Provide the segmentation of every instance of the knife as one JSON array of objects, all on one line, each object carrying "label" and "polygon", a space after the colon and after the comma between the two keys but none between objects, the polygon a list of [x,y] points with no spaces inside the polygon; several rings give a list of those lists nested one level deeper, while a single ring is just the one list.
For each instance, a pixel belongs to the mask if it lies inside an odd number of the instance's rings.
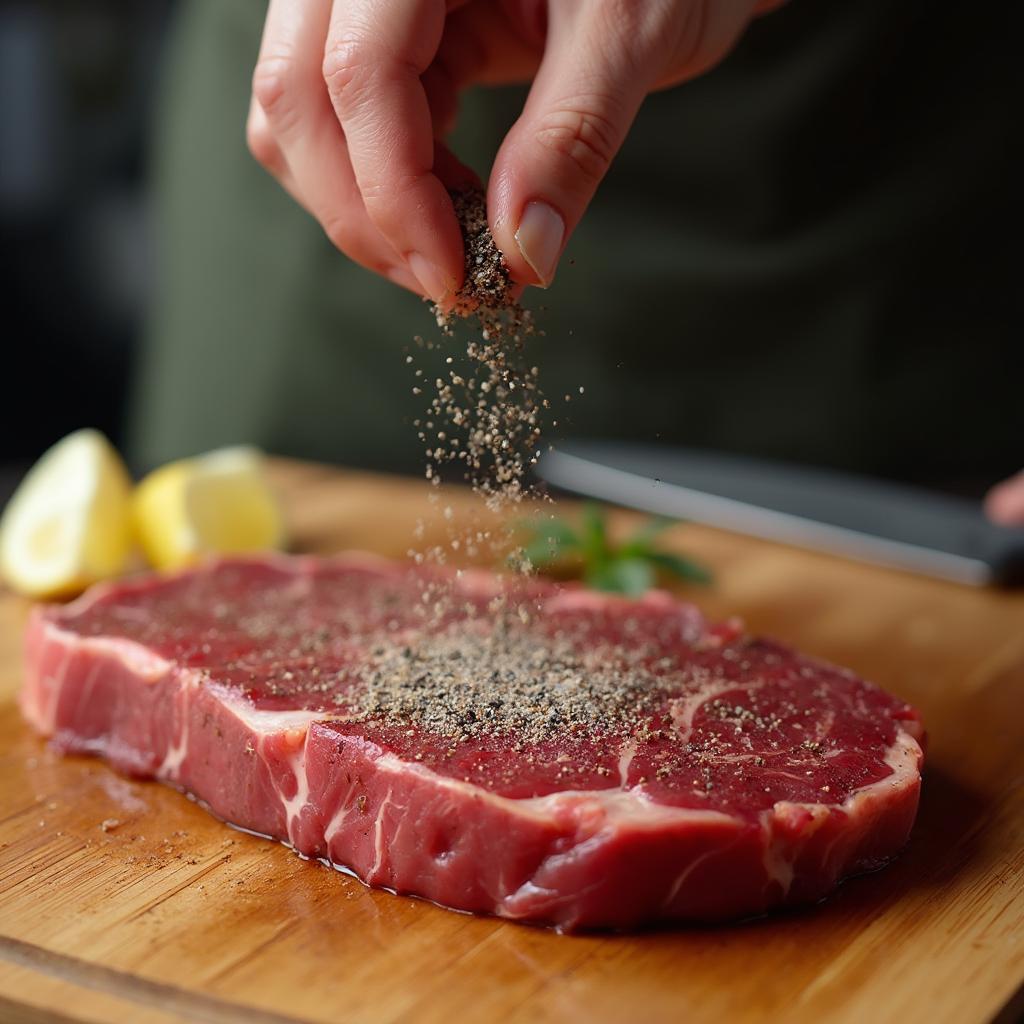
[{"label": "knife", "polygon": [[542,456],[536,471],[543,480],[563,490],[670,517],[686,519],[735,532],[977,586],[1024,584],[1024,529],[1000,526],[987,520],[978,502],[908,486],[836,471],[691,449],[602,441],[578,441],[561,444]]}]

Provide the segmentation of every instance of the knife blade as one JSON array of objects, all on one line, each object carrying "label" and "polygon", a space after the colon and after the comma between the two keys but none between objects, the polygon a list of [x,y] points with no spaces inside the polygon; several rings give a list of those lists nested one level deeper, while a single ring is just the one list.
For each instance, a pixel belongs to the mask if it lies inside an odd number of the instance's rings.
[{"label": "knife blade", "polygon": [[562,444],[543,455],[536,470],[543,480],[563,490],[670,517],[685,519],[744,534],[972,585],[1015,585],[1024,582],[1024,529],[1000,526],[987,520],[978,502],[895,483],[836,471],[684,448],[605,441],[577,441]]}]

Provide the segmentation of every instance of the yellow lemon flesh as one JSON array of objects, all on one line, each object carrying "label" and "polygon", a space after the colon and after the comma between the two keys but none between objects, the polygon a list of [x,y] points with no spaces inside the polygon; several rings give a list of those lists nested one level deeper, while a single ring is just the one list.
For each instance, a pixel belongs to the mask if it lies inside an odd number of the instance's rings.
[{"label": "yellow lemon flesh", "polygon": [[121,457],[102,434],[89,428],[73,432],[46,452],[25,477],[0,518],[0,575],[13,589],[37,598],[67,597],[94,583],[123,573],[132,547],[131,514],[131,480]]},{"label": "yellow lemon flesh", "polygon": [[280,508],[265,478],[262,456],[255,448],[225,448],[198,457],[174,462],[154,471],[138,485],[132,506],[136,532],[148,560],[158,569],[174,569],[188,566],[210,555],[255,552],[280,548],[284,540]]}]

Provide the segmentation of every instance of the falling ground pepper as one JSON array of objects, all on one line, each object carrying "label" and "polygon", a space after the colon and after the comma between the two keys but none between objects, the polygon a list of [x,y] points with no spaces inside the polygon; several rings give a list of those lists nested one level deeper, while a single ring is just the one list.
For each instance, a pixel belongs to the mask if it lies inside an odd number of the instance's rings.
[{"label": "falling ground pepper", "polygon": [[[537,367],[527,364],[524,341],[536,332],[532,315],[515,300],[508,267],[489,230],[484,192],[478,189],[452,193],[452,200],[464,240],[465,280],[450,311],[433,310],[445,337],[454,337],[457,322],[465,322],[474,333],[463,356],[447,355],[442,370],[433,378],[433,394],[425,416],[416,422],[420,440],[425,443],[426,477],[438,484],[446,465],[459,466],[470,485],[495,512],[511,502],[520,502],[529,491],[528,472],[539,456],[543,413],[549,406],[539,387]],[[429,389],[431,382],[419,369],[415,393]],[[432,351],[434,344],[417,339],[420,348]]]}]

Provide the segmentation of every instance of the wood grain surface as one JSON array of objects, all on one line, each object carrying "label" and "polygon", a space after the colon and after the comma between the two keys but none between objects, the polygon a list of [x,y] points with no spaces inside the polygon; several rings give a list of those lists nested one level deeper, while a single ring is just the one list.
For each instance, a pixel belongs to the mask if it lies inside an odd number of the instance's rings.
[{"label": "wood grain surface", "polygon": [[[26,602],[0,593],[0,1021],[249,1022],[637,1021],[973,1022],[1018,1019],[1024,975],[1024,594],[978,591],[811,554],[693,526],[680,526],[668,538],[713,567],[715,585],[682,591],[715,617],[741,614],[753,628],[850,667],[922,708],[930,735],[921,815],[907,851],[886,870],[847,882],[834,897],[812,909],[719,928],[676,928],[635,935],[560,936],[543,930],[449,912],[420,901],[369,890],[348,877],[303,860],[276,844],[230,830],[178,794],[157,784],[126,781],[95,760],[55,757],[22,723],[15,705]],[[324,552],[355,547],[404,556],[416,519],[430,511],[421,483],[282,462],[274,466],[298,549]],[[469,498],[457,493],[450,500],[466,515]]]}]

